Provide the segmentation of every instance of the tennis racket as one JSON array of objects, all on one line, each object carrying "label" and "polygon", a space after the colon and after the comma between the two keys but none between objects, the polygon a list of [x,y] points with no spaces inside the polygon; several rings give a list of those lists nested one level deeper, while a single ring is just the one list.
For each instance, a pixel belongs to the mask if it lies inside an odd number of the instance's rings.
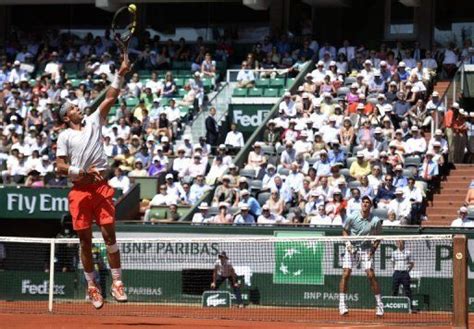
[{"label": "tennis racket", "polygon": [[114,15],[112,22],[112,27],[111,27],[114,38],[117,45],[123,54],[128,54],[128,45],[135,31],[136,27],[136,7],[133,3],[128,6],[125,6],[118,9]]}]

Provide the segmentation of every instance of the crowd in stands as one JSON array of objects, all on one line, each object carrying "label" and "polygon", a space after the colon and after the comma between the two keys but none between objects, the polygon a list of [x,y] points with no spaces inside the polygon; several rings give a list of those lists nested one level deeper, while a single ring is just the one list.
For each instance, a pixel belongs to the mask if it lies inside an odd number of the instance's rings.
[{"label": "crowd in stands", "polygon": [[[234,51],[230,45],[222,39],[210,50],[201,39],[189,46],[184,39],[175,44],[146,36],[132,40],[130,48],[137,70],[128,79],[119,102],[114,108],[103,131],[105,151],[114,170],[109,184],[126,192],[134,177],[166,177],[157,194],[147,206],[167,206],[176,220],[176,206],[194,205],[214,184],[218,184],[210,205],[202,204],[194,222],[225,223],[283,223],[338,224],[343,222],[347,214],[358,209],[362,195],[369,195],[392,224],[419,224],[424,214],[424,199],[445,173],[448,163],[462,160],[468,136],[474,135],[470,120],[456,103],[446,110],[438,94],[431,91],[433,80],[439,72],[451,75],[460,61],[467,61],[464,50],[425,50],[414,44],[410,49],[398,44],[391,50],[384,44],[376,51],[350,45],[347,41],[338,49],[328,43],[321,46],[309,39],[300,44],[291,43],[285,36],[276,39],[266,38],[245,58],[245,70],[252,73],[239,80],[250,88],[256,79],[273,77],[253,73],[253,69],[268,69],[297,75],[306,59],[315,59],[316,67],[294,94],[286,93],[277,117],[270,120],[261,141],[254,144],[244,168],[237,168],[233,163],[234,150],[243,147],[245,140],[233,124],[224,144],[218,144],[215,111],[210,109],[210,120],[206,120],[206,134],[194,145],[189,136],[183,136],[183,143],[175,143],[190,109],[199,110],[205,100],[205,93],[216,86],[218,78],[216,61],[227,61]],[[21,184],[34,187],[67,185],[67,179],[56,175],[54,168],[57,135],[64,127],[57,117],[57,109],[66,101],[75,103],[86,113],[90,113],[92,103],[110,82],[120,58],[109,32],[98,38],[89,34],[82,38],[53,32],[42,35],[36,34],[13,35],[0,57],[0,119],[2,183]],[[427,143],[423,135],[434,123],[434,112],[444,119],[444,130],[438,130]],[[174,68],[179,61],[182,73],[177,79]]]}]

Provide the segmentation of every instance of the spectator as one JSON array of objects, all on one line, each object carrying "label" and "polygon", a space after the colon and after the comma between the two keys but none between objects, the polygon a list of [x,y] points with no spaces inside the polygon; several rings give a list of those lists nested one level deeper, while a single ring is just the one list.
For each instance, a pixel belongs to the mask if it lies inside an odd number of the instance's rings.
[{"label": "spectator", "polygon": [[207,202],[203,202],[198,206],[198,210],[200,210],[194,214],[192,219],[192,223],[200,224],[203,223],[207,223],[209,218],[208,214],[208,210],[209,208]]},{"label": "spectator", "polygon": [[445,121],[446,133],[449,149],[449,157],[448,159],[450,163],[462,163],[464,156],[464,152],[466,145],[466,133],[467,129],[465,117],[460,113],[460,107],[458,103],[453,103],[450,109],[446,113],[444,120]]},{"label": "spectator", "polygon": [[254,145],[254,150],[249,153],[246,168],[249,169],[253,169],[257,172],[259,171],[262,166],[266,163],[266,157],[263,152],[261,142],[256,142]]},{"label": "spectator", "polygon": [[400,220],[398,219],[397,218],[396,213],[392,210],[388,210],[388,216],[386,220],[383,220],[383,226],[400,226],[401,224]]},{"label": "spectator", "polygon": [[408,225],[412,224],[411,220],[411,205],[408,199],[404,197],[404,192],[402,188],[398,187],[395,191],[395,199],[391,200],[388,206],[388,210],[394,212],[397,220],[399,220],[402,225]]},{"label": "spectator", "polygon": [[213,202],[213,204],[217,204],[216,205],[220,202],[225,202],[229,204],[232,204],[236,199],[235,191],[230,185],[231,177],[228,175],[224,175],[222,178],[222,184],[217,187],[214,193]]},{"label": "spectator", "polygon": [[230,131],[228,132],[224,143],[233,147],[234,148],[239,149],[243,147],[245,143],[244,140],[243,134],[239,131],[237,131],[237,126],[235,123],[231,123]]},{"label": "spectator", "polygon": [[265,204],[262,208],[262,214],[258,217],[257,222],[259,224],[279,224],[285,222],[285,220],[282,216],[277,216],[271,213],[269,206]]},{"label": "spectator", "polygon": [[406,150],[405,155],[419,156],[423,155],[426,151],[427,147],[426,140],[425,138],[421,136],[419,128],[416,126],[412,126],[411,129],[411,133],[412,137],[407,140],[406,145],[408,146]]},{"label": "spectator", "polygon": [[390,174],[386,174],[384,178],[384,183],[381,184],[379,188],[376,196],[374,200],[377,204],[377,207],[380,208],[384,209],[388,209],[390,202],[396,197],[395,194],[396,189],[393,185],[393,178]]},{"label": "spectator", "polygon": [[240,207],[245,204],[249,207],[249,212],[254,218],[258,218],[258,217],[261,213],[261,207],[257,200],[252,196],[251,196],[249,191],[246,189],[242,189],[240,192],[240,202],[238,203],[238,207]]},{"label": "spectator", "polygon": [[358,187],[355,187],[351,188],[351,198],[348,200],[347,205],[347,209],[346,211],[348,216],[355,213],[359,212],[361,208],[361,195],[360,191]]},{"label": "spectator", "polygon": [[403,176],[403,169],[402,165],[396,165],[394,169],[393,185],[397,188],[403,188],[407,186],[408,184],[408,182],[407,177]]},{"label": "spectator", "polygon": [[249,65],[247,61],[243,61],[242,64],[241,69],[238,73],[237,78],[237,86],[240,88],[250,88],[254,87],[255,83],[255,77],[253,71],[251,70]]},{"label": "spectator", "polygon": [[371,166],[370,162],[364,159],[364,154],[362,151],[358,151],[357,154],[357,160],[352,163],[350,169],[350,174],[354,179],[358,179],[362,176],[365,176],[370,174],[371,170]]},{"label": "spectator", "polygon": [[226,202],[220,202],[218,207],[219,209],[219,213],[217,214],[209,220],[209,223],[218,224],[231,224],[232,222],[232,216],[229,212],[228,214],[229,204]]},{"label": "spectator", "polygon": [[114,172],[114,174],[115,174],[113,178],[109,180],[108,184],[114,188],[122,190],[124,194],[127,193],[130,187],[130,182],[129,178],[125,175],[120,167],[117,167]]},{"label": "spectator", "polygon": [[425,181],[430,185],[428,186],[434,187],[438,180],[439,170],[438,164],[434,161],[433,160],[434,153],[432,151],[428,151],[425,156],[425,158],[423,162],[420,167],[419,172],[418,174],[421,179]]},{"label": "spectator", "polygon": [[[311,216],[309,220],[309,224],[314,225],[338,225],[337,223],[333,224],[334,219],[327,215],[326,213],[326,209],[324,205],[325,204],[320,204],[317,208],[317,213],[313,216]],[[340,219],[335,220],[338,222],[339,220]]]},{"label": "spectator", "polygon": [[254,224],[256,221],[254,217],[249,212],[250,207],[245,203],[240,206],[240,214],[237,215],[234,220],[234,224]]},{"label": "spectator", "polygon": [[185,169],[184,170],[181,177],[184,177],[189,176],[193,178],[197,177],[199,175],[204,175],[206,171],[207,163],[203,163],[202,160],[201,154],[197,153],[196,152],[193,156],[193,160],[192,164]]},{"label": "spectator", "polygon": [[129,172],[128,176],[131,177],[146,177],[148,176],[148,172],[144,169],[142,160],[140,159],[136,159],[134,163],[134,168],[133,170]]},{"label": "spectator", "polygon": [[461,207],[458,211],[459,217],[452,221],[454,222],[451,223],[451,227],[474,227],[474,221],[469,219],[468,216],[468,209],[465,207]]}]

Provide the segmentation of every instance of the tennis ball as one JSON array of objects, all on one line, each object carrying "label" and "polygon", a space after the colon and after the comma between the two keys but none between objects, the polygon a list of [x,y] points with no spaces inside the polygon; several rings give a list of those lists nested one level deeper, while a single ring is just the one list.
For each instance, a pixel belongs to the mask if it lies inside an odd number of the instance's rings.
[{"label": "tennis ball", "polygon": [[133,13],[137,12],[136,11],[136,6],[135,4],[131,4],[128,6],[128,10]]}]

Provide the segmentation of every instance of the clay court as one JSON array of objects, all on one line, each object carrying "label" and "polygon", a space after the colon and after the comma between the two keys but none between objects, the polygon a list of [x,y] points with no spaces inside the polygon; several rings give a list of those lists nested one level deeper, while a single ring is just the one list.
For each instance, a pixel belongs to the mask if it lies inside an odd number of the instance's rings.
[{"label": "clay court", "polygon": [[451,313],[442,312],[423,312],[411,314],[391,313],[386,313],[382,320],[375,317],[373,310],[351,310],[349,315],[341,318],[336,310],[332,309],[300,308],[274,308],[254,307],[242,309],[233,308],[227,309],[221,309],[179,306],[164,306],[129,304],[123,305],[113,304],[105,305],[103,309],[94,311],[88,303],[71,303],[55,304],[55,314],[46,314],[47,303],[43,302],[28,303],[14,302],[2,302],[0,306],[0,328],[141,328],[190,328],[194,329],[203,328],[270,328],[274,329],[305,328],[399,328],[411,326],[418,326],[428,328],[450,328]]}]

